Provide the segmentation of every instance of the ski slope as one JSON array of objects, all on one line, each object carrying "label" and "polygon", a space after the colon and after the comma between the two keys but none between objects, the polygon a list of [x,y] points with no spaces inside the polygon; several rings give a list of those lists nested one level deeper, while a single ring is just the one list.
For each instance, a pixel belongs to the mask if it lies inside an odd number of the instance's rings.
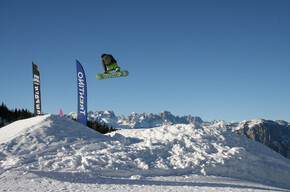
[{"label": "ski slope", "polygon": [[290,189],[290,161],[263,145],[229,131],[221,126],[199,126],[182,124],[145,129],[129,130],[125,129],[105,135],[101,134],[67,118],[53,115],[47,115],[15,122],[0,129],[0,191],[45,191],[49,190],[60,191],[192,191],[284,191]]}]

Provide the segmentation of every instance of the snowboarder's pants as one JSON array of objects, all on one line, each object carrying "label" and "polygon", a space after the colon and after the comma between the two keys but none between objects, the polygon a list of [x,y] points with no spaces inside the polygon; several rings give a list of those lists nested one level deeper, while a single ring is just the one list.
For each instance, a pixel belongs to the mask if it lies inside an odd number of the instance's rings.
[{"label": "snowboarder's pants", "polygon": [[118,71],[116,70],[120,70],[120,67],[116,64],[118,63],[112,63],[112,64],[107,66],[107,70],[106,73],[108,73],[112,71],[113,70]]}]

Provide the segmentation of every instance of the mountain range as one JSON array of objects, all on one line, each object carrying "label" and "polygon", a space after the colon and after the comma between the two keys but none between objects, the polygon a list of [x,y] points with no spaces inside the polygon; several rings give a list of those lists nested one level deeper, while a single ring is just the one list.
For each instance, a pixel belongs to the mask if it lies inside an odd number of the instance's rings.
[{"label": "mountain range", "polygon": [[265,145],[286,157],[290,160],[290,125],[288,122],[284,121],[274,121],[270,120],[258,119],[259,120],[244,121],[240,123],[235,131],[237,133],[243,136],[245,136],[255,141],[257,141]]},{"label": "mountain range", "polygon": [[[180,124],[199,124],[203,123],[203,120],[199,117],[196,116],[194,117],[190,115],[184,116],[178,117],[180,116],[174,116],[171,112],[167,111],[164,111],[157,114],[152,114],[154,113],[147,114],[145,113],[139,114],[135,112],[131,113],[126,119],[123,115],[121,116],[116,116],[113,111],[98,111],[94,112],[88,112],[88,120],[91,121],[96,121],[100,123],[104,123],[115,128],[151,128],[161,126],[165,124],[169,125]],[[67,116],[73,118],[77,118],[77,113],[73,112],[72,112],[65,116]]]}]

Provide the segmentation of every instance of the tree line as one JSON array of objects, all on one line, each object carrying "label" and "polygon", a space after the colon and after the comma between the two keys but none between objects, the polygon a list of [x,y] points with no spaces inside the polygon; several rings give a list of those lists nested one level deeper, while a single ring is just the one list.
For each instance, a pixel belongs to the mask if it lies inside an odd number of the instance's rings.
[{"label": "tree line", "polygon": [[[110,127],[104,123],[103,124],[96,121],[87,121],[87,127],[88,127],[103,134],[109,133],[118,130],[112,127],[112,126]],[[74,121],[77,121],[77,119],[73,118]]]},{"label": "tree line", "polygon": [[103,134],[109,133],[117,130],[111,126],[109,129],[109,126],[104,123],[104,124],[99,123],[95,121],[87,121],[87,126],[90,128]]},{"label": "tree line", "polygon": [[18,109],[16,108],[13,110],[8,109],[6,105],[2,102],[1,106],[0,107],[0,119],[1,117],[2,121],[0,121],[0,127],[2,127],[6,124],[4,123],[10,123],[18,120],[25,119],[32,117],[33,117],[33,113],[32,113],[26,109]]},{"label": "tree line", "polygon": [[[30,118],[34,116],[35,115],[26,109],[19,109],[15,108],[14,110],[7,109],[9,108],[2,102],[1,106],[0,107],[0,128],[8,124],[18,120]],[[87,124],[88,127],[103,134],[110,133],[108,132],[117,131],[111,126],[110,128],[108,125],[99,123],[95,121],[88,121]]]}]

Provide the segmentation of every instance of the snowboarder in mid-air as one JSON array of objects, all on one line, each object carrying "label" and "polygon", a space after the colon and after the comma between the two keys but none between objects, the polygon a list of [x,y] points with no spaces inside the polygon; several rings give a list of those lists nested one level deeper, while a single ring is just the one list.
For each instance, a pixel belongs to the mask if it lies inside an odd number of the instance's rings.
[{"label": "snowboarder in mid-air", "polygon": [[117,62],[112,55],[108,54],[102,54],[101,59],[102,57],[102,63],[104,71],[103,74],[107,74],[109,73],[113,70],[117,71],[115,72],[120,72],[120,68],[117,64]]},{"label": "snowboarder in mid-air", "polygon": [[[99,80],[112,78],[121,77],[125,77],[129,75],[129,72],[126,70],[121,71],[119,65],[118,67],[117,62],[112,55],[108,54],[102,54],[101,59],[102,57],[102,64],[104,71],[102,74],[96,74],[96,78]],[[113,70],[115,70],[115,72],[109,73]]]}]

